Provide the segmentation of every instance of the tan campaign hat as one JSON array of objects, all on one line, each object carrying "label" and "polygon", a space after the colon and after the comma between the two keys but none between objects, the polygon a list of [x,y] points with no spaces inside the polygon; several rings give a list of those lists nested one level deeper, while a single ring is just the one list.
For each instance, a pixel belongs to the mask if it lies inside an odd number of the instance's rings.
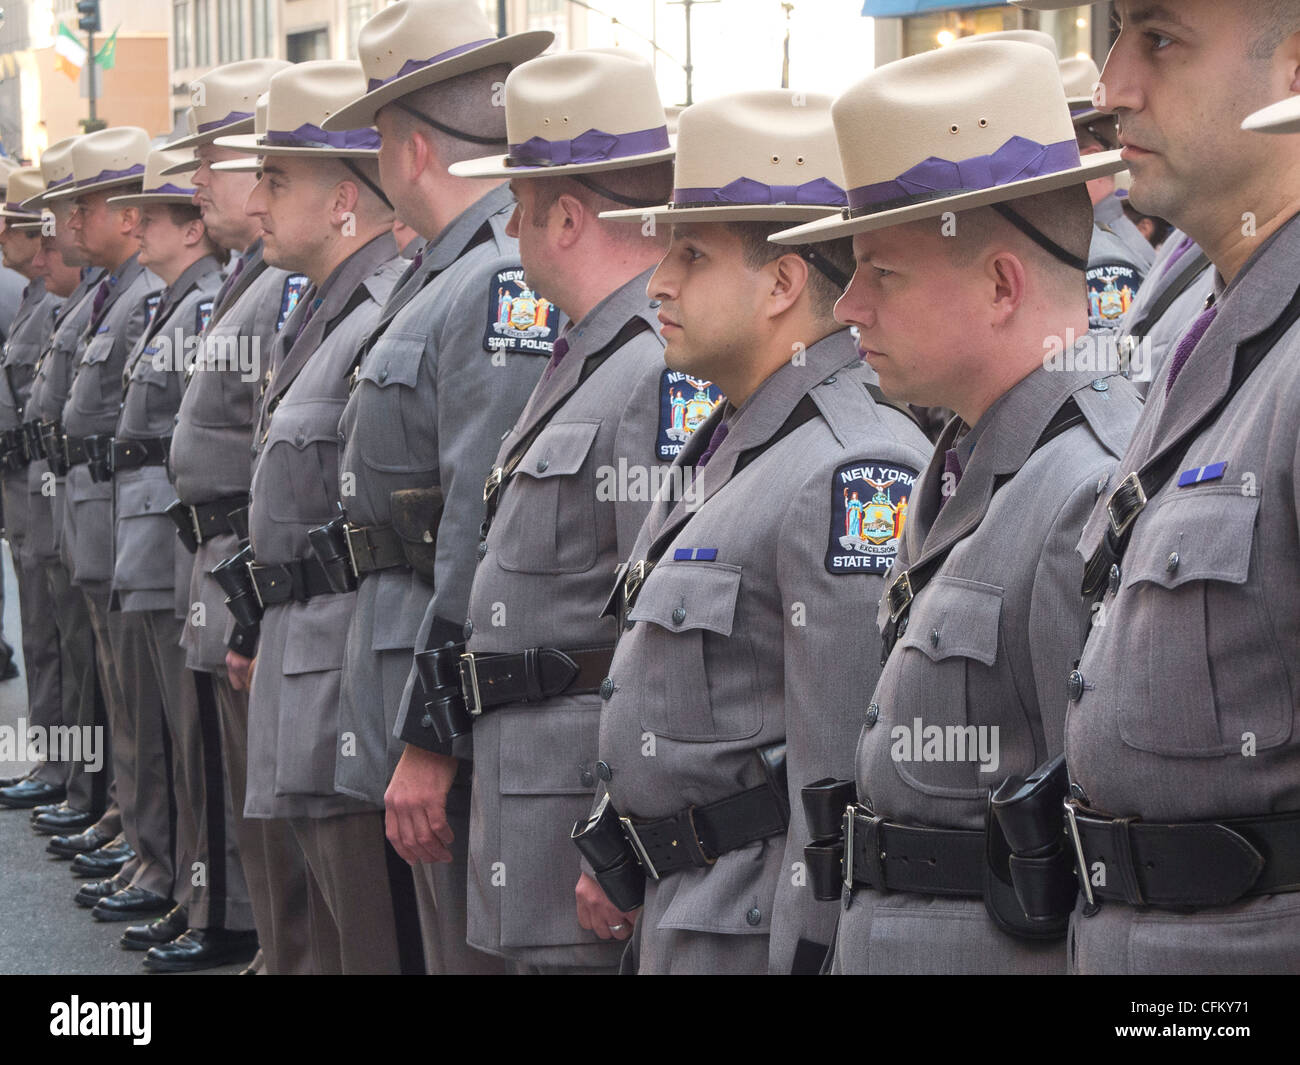
[{"label": "tan campaign hat", "polygon": [[99,191],[139,182],[143,179],[145,162],[150,150],[150,139],[145,130],[139,127],[125,126],[101,130],[79,137],[72,146],[71,153],[74,181],[44,194],[44,201],[82,195],[87,192]]},{"label": "tan campaign hat", "polygon": [[75,135],[58,141],[47,148],[40,158],[40,165],[44,185],[41,192],[21,202],[20,206],[30,209],[38,209],[44,206],[47,198],[60,190],[70,186],[74,179],[72,164],[72,147],[83,135]]},{"label": "tan campaign hat", "polygon": [[1101,117],[1108,117],[1097,108],[1095,100],[1101,78],[1101,72],[1092,57],[1080,56],[1061,60],[1059,64],[1060,74],[1075,126],[1086,125]]},{"label": "tan campaign hat", "polygon": [[361,94],[324,124],[327,130],[341,130],[373,124],[377,109],[402,96],[462,74],[499,64],[518,64],[537,56],[555,40],[551,31],[528,31],[497,38],[477,0],[397,0],[370,18],[358,32],[357,51],[367,79]]},{"label": "tan campaign hat", "polygon": [[39,210],[22,207],[23,202],[41,194],[45,187],[41,169],[35,166],[14,169],[8,174],[5,185],[6,190],[5,201],[0,210],[0,217],[10,220],[9,224],[16,222],[40,222],[41,216]]},{"label": "tan campaign hat", "polygon": [[1300,96],[1294,95],[1257,111],[1248,116],[1242,123],[1242,129],[1256,132],[1280,134],[1300,132]]},{"label": "tan campaign hat", "polygon": [[956,38],[951,44],[985,43],[993,41],[1013,41],[1038,45],[1050,51],[1055,59],[1060,57],[1056,40],[1049,34],[1043,31],[1028,29],[1012,29],[1014,30],[993,31]]},{"label": "tan campaign hat", "polygon": [[505,80],[505,97],[508,153],[454,163],[448,171],[456,177],[509,177],[592,173],[647,165],[673,158],[665,116],[651,64],[635,53],[614,49],[595,49],[542,56],[519,65]]},{"label": "tan campaign hat", "polygon": [[380,142],[379,134],[371,127],[328,132],[323,127],[325,121],[358,95],[365,84],[361,67],[357,62],[322,60],[295,64],[274,75],[269,84],[265,132],[217,137],[215,145],[261,156],[328,156],[344,158],[376,158]]},{"label": "tan campaign hat", "polygon": [[[222,160],[211,164],[210,169],[223,172],[256,172],[261,168],[260,160],[255,156],[246,156],[235,159]],[[265,135],[267,127],[266,123],[269,98],[269,93],[263,93],[258,97],[255,107],[255,117],[254,132],[259,136]]]},{"label": "tan campaign hat", "polygon": [[802,221],[837,213],[846,202],[841,168],[830,112],[831,97],[779,89],[753,91],[716,98],[687,107],[680,115],[672,199],[664,206],[604,212],[600,217],[633,220],[656,216],[676,221]]},{"label": "tan campaign hat", "polygon": [[171,143],[171,149],[192,148],[213,141],[216,137],[251,132],[254,128],[254,106],[259,95],[266,91],[273,75],[291,65],[286,61],[274,59],[251,59],[226,64],[218,67],[195,79],[191,87],[192,105],[186,116],[192,133]]},{"label": "tan campaign hat", "polygon": [[881,67],[839,96],[831,108],[848,187],[848,205],[839,215],[774,235],[776,243],[798,243],[828,239],[990,205],[1078,184],[1125,169],[1119,151],[1101,152],[1081,159],[1057,64],[1045,49],[1008,40],[973,47],[940,49],[901,59]]},{"label": "tan campaign hat", "polygon": [[7,157],[0,157],[0,189],[5,188],[9,175],[19,168],[17,164]]},{"label": "tan campaign hat", "polygon": [[165,170],[190,154],[190,149],[176,149],[167,144],[151,151],[146,161],[142,192],[109,198],[108,203],[115,207],[153,203],[191,204],[195,189],[178,185],[166,179]]}]

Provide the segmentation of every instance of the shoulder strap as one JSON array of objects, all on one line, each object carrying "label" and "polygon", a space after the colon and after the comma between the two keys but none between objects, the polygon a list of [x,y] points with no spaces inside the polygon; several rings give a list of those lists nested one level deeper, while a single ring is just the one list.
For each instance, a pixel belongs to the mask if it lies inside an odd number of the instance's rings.
[{"label": "shoulder strap", "polygon": [[914,411],[908,405],[896,402],[888,397],[878,385],[873,383],[867,383],[865,388],[877,404],[893,409],[906,416],[910,422],[923,432],[925,431]]},{"label": "shoulder strap", "polygon": [[1130,335],[1141,337],[1165,314],[1176,300],[1190,287],[1192,283],[1211,263],[1205,252],[1199,252],[1177,274],[1170,284],[1144,313],[1139,321],[1135,323],[1132,329],[1125,331]]}]

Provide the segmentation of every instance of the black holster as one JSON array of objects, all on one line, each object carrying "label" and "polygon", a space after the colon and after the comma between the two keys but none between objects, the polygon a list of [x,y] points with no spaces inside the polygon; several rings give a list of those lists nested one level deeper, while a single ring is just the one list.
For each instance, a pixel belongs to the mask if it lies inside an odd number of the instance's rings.
[{"label": "black holster", "polygon": [[418,675],[426,693],[425,712],[432,720],[432,727],[440,744],[450,744],[455,739],[472,731],[473,719],[464,700],[460,678],[460,656],[465,650],[465,643],[448,643],[441,647],[416,653],[414,657]]},{"label": "black holster", "polygon": [[571,832],[571,838],[583,856],[592,867],[598,882],[612,904],[621,911],[629,912],[643,905],[646,877],[620,824],[618,815],[606,794],[590,818],[575,823]]},{"label": "black holster", "polygon": [[111,481],[113,474],[113,436],[106,434],[98,434],[84,438],[84,447],[87,455],[88,471],[92,481],[96,483],[105,483]]},{"label": "black holster", "polygon": [[427,488],[405,489],[392,492],[390,496],[391,523],[401,542],[403,554],[411,568],[430,585],[434,582],[437,535],[443,511],[444,499],[441,486],[435,485]]},{"label": "black holster", "polygon": [[355,590],[357,586],[357,577],[352,565],[347,536],[346,515],[341,513],[326,524],[308,531],[308,538],[313,552],[323,568],[331,590],[336,593],[343,593]]},{"label": "black holster", "polygon": [[32,420],[24,423],[22,427],[25,451],[29,460],[34,461],[46,457],[42,441],[39,422]]},{"label": "black holster", "polygon": [[245,546],[236,554],[216,565],[211,574],[226,594],[225,603],[238,624],[246,629],[259,624],[262,616],[262,607],[248,565],[253,559],[252,546]]},{"label": "black holster", "polygon": [[39,431],[43,451],[47,457],[51,471],[58,477],[65,477],[69,469],[67,458],[63,444],[63,436],[61,423],[57,420],[41,421]]},{"label": "black holster", "polygon": [[199,543],[194,525],[193,510],[177,498],[163,511],[173,522],[177,529],[178,536],[185,548],[192,554],[196,553]]},{"label": "black holster", "polygon": [[1030,938],[1052,939],[1064,935],[1078,890],[1072,859],[1062,829],[1062,808],[1068,792],[1068,777],[1063,754],[1039,767],[1027,780],[1013,776],[1002,782],[990,796],[987,826],[988,881],[985,892],[986,909],[996,924],[1010,934]]},{"label": "black holster", "polygon": [[823,778],[801,788],[801,796],[806,822],[813,841],[804,848],[805,863],[814,898],[820,901],[835,901],[840,899],[843,880],[842,862],[844,849],[843,826],[846,808],[857,800],[855,781]]}]

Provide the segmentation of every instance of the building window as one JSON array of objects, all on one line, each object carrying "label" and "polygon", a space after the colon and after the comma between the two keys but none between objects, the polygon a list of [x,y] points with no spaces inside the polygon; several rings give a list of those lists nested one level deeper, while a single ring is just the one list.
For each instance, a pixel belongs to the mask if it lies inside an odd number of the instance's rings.
[{"label": "building window", "polygon": [[243,9],[242,0],[218,0],[218,21],[219,35],[218,58],[222,64],[243,58]]},{"label": "building window", "polygon": [[270,0],[252,0],[251,16],[252,54],[254,58],[269,58],[273,56],[272,43],[274,39],[272,23],[272,8]]},{"label": "building window", "polygon": [[347,11],[347,37],[345,45],[350,53],[356,53],[358,35],[362,26],[369,18],[372,12],[370,0],[348,0]]},{"label": "building window", "polygon": [[194,51],[194,62],[196,66],[207,67],[212,64],[211,53],[210,24],[210,6],[211,0],[195,0]]},{"label": "building window", "polygon": [[174,63],[175,69],[185,69],[191,65],[191,42],[190,5],[188,0],[177,0],[173,9],[173,31]]},{"label": "building window", "polygon": [[326,27],[312,30],[287,34],[286,40],[286,57],[289,62],[300,62],[321,59],[329,59],[329,36]]}]

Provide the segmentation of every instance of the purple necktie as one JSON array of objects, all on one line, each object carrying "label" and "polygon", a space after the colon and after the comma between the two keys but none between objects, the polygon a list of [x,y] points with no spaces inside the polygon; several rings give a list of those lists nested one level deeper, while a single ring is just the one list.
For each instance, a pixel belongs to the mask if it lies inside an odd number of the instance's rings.
[{"label": "purple necktie", "polygon": [[1178,345],[1171,363],[1165,391],[1168,396],[1177,377],[1188,360],[1192,352],[1212,323],[1218,312],[1218,304],[1213,304],[1201,313]]},{"label": "purple necktie", "polygon": [[[940,511],[954,493],[963,473],[956,447],[945,451],[944,470],[944,476],[941,482],[941,497],[939,505]],[[947,487],[951,484],[951,490]],[[951,482],[948,476],[951,475]]]},{"label": "purple necktie", "polygon": [[321,298],[316,298],[311,302],[300,323],[294,339],[295,344],[302,334],[310,320],[323,301]]},{"label": "purple necktie", "polygon": [[92,320],[96,320],[98,317],[102,308],[108,297],[110,289],[110,281],[106,277],[99,285],[96,291],[92,304]]},{"label": "purple necktie", "polygon": [[566,337],[562,335],[554,342],[552,355],[546,367],[542,378],[543,382],[547,381],[558,368],[561,362],[570,349],[569,343]]},{"label": "purple necktie", "polygon": [[1190,248],[1194,246],[1194,240],[1188,236],[1184,236],[1166,261],[1161,272],[1161,276],[1167,275],[1172,269],[1175,264]]},{"label": "purple necktie", "polygon": [[236,286],[237,281],[245,267],[246,261],[245,257],[240,256],[234,269],[223,284],[218,294],[216,304],[219,305],[223,303],[232,289]]},{"label": "purple necktie", "polygon": [[696,463],[696,468],[702,468],[706,466],[724,441],[729,431],[729,426],[726,421],[720,421],[714,430],[711,438],[706,448],[700,456]]}]

